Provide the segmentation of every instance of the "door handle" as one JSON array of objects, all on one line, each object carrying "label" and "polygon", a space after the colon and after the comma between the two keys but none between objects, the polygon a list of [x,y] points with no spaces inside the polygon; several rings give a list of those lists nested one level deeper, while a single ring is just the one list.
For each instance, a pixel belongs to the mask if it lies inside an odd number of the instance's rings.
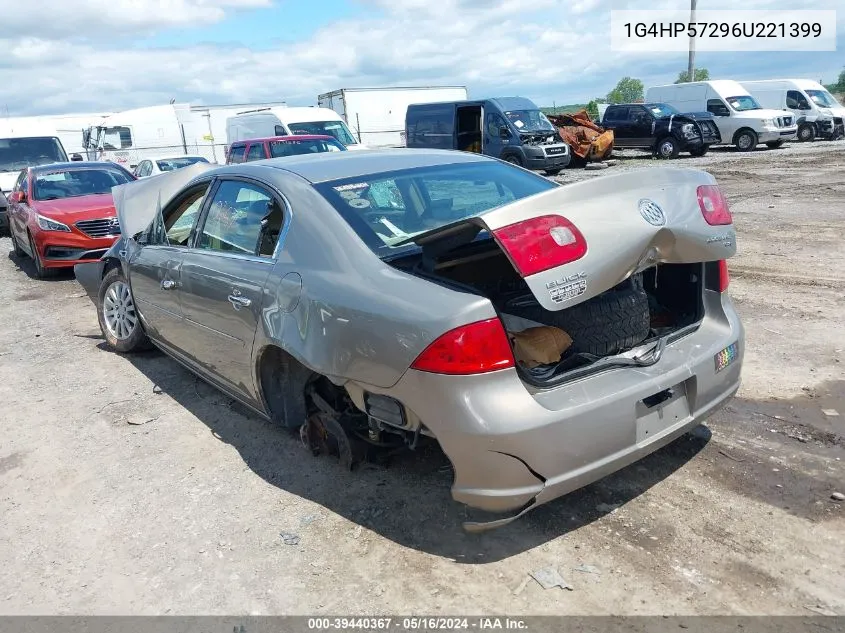
[{"label": "door handle", "polygon": [[169,290],[175,288],[177,283],[173,280],[169,279],[164,279],[161,283],[161,288],[165,290]]},{"label": "door handle", "polygon": [[228,296],[228,300],[232,305],[235,310],[240,310],[241,307],[247,307],[251,305],[251,300],[245,297],[240,296],[239,291],[236,295],[234,291],[232,294]]}]

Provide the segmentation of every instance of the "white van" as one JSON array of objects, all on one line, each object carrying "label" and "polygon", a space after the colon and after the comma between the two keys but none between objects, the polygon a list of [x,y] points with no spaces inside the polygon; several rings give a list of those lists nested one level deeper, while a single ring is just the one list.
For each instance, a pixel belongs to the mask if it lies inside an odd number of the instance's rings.
[{"label": "white van", "polygon": [[333,136],[350,150],[366,149],[352,133],[340,115],[330,108],[312,107],[285,107],[281,108],[271,107],[242,112],[227,119],[227,144],[242,140],[301,134],[317,134]]},{"label": "white van", "polygon": [[763,107],[790,110],[795,116],[798,127],[797,136],[800,141],[813,141],[816,137],[832,140],[845,136],[843,121],[845,117],[845,108],[818,82],[806,79],[773,79],[775,80],[746,81],[740,82]]},{"label": "white van", "polygon": [[753,150],[759,143],[764,143],[770,148],[780,147],[785,141],[796,139],[797,129],[794,114],[785,110],[764,109],[738,82],[731,80],[716,80],[659,86],[648,88],[645,102],[660,102],[670,104],[682,112],[692,112],[709,111],[714,117],[724,144],[731,144],[743,151]]}]

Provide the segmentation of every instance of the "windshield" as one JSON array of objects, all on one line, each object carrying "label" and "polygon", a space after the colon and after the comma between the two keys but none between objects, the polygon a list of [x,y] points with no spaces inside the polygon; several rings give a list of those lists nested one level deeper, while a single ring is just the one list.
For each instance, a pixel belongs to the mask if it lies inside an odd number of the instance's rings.
[{"label": "windshield", "polygon": [[33,200],[54,200],[91,195],[111,193],[112,187],[130,182],[132,178],[126,173],[117,169],[103,168],[91,168],[87,169],[65,169],[53,171],[42,171],[36,173],[33,185]]},{"label": "windshield", "polygon": [[823,107],[837,107],[840,105],[836,99],[826,90],[805,90],[806,94],[811,98],[816,105]]},{"label": "windshield", "polygon": [[349,129],[343,121],[324,121],[320,122],[300,122],[287,124],[293,135],[301,134],[327,135],[332,136],[346,146],[358,144],[356,140]]},{"label": "windshield", "polygon": [[662,103],[657,103],[655,104],[649,104],[646,106],[655,116],[659,117],[663,117],[681,114],[678,110],[672,106],[668,104]]},{"label": "windshield", "polygon": [[172,158],[157,160],[156,163],[158,167],[161,171],[171,171],[192,165],[199,162],[207,163],[208,161],[202,157],[179,157],[175,158]]},{"label": "windshield", "polygon": [[319,184],[314,186],[335,208],[370,248],[381,257],[393,255],[399,252],[419,249],[413,244],[399,244],[412,236],[444,226],[520,199],[554,188],[558,185],[540,176],[496,161],[480,163],[440,165],[392,172],[379,173]]},{"label": "windshield", "polygon": [[543,113],[539,110],[518,110],[514,111],[505,112],[506,115],[516,128],[522,132],[547,131],[554,132],[555,128]]},{"label": "windshield", "polygon": [[57,138],[51,137],[29,137],[27,138],[12,138],[0,139],[0,172],[17,172],[29,166],[36,166],[58,162],[66,162],[68,159]]},{"label": "windshield", "polygon": [[727,97],[727,102],[735,111],[745,111],[762,109],[758,102],[750,95],[744,96]]},{"label": "windshield", "polygon": [[338,151],[346,151],[345,147],[337,141],[325,139],[305,139],[301,140],[295,140],[273,141],[269,142],[270,148],[270,156],[274,158],[312,153],[316,153]]}]

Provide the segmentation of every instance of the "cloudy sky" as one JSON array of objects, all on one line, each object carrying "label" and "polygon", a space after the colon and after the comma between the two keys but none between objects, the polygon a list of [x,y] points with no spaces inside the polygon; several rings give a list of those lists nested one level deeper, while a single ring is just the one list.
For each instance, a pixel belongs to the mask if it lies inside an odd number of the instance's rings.
[{"label": "cloudy sky", "polygon": [[[473,97],[520,94],[542,105],[581,102],[607,93],[623,75],[639,77],[646,86],[673,81],[687,63],[686,53],[625,54],[611,51],[608,35],[611,9],[642,8],[642,3],[624,0],[31,0],[0,0],[0,115],[109,111],[176,101],[202,104],[284,100],[290,105],[314,105],[317,94],[338,88],[396,85],[467,85]],[[700,53],[696,65],[708,68],[713,78],[746,79],[795,76],[833,81],[845,63],[845,10],[839,10],[837,52],[771,53]],[[742,9],[842,9],[841,0],[743,0]],[[734,0],[699,0],[699,9],[738,8]],[[688,8],[687,0],[651,0],[649,8]]]}]

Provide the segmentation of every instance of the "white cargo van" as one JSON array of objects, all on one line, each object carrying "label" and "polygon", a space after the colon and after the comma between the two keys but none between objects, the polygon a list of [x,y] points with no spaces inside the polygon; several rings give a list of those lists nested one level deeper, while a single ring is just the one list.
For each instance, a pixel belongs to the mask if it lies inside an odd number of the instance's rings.
[{"label": "white cargo van", "polygon": [[741,84],[763,107],[790,110],[795,116],[798,127],[797,138],[801,141],[811,141],[818,137],[823,139],[834,140],[845,135],[843,120],[845,116],[845,108],[818,82],[806,79],[773,79],[775,80],[742,81]]},{"label": "white cargo van", "polygon": [[668,103],[682,112],[709,111],[714,117],[724,144],[731,144],[743,151],[753,150],[759,143],[764,143],[770,148],[780,147],[785,141],[796,138],[797,128],[794,115],[788,111],[763,108],[738,82],[731,80],[715,80],[652,87],[648,89],[645,101]]},{"label": "white cargo van", "polygon": [[290,107],[278,108],[272,107],[245,111],[227,119],[227,144],[242,140],[301,134],[316,134],[333,136],[350,150],[366,149],[352,133],[340,115],[328,108],[312,107]]}]

